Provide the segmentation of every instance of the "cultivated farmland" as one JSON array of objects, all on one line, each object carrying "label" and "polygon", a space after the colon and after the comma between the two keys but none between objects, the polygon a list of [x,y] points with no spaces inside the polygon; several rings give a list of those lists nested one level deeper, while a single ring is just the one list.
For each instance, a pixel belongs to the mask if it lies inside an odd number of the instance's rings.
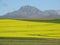
[{"label": "cultivated farmland", "polygon": [[14,20],[16,19],[0,19],[0,37],[27,37],[40,38],[51,38],[60,39],[60,20],[59,19],[55,20],[26,20],[20,19],[22,20],[18,19]]}]

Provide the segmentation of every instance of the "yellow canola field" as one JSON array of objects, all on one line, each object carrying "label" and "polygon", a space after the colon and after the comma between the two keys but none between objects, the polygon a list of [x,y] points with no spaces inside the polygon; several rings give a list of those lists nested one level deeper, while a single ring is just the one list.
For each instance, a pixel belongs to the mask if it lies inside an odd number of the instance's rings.
[{"label": "yellow canola field", "polygon": [[41,38],[55,38],[60,39],[60,24],[53,23],[39,22],[33,22],[29,21],[17,20],[4,19],[0,19],[0,37],[28,37]]}]

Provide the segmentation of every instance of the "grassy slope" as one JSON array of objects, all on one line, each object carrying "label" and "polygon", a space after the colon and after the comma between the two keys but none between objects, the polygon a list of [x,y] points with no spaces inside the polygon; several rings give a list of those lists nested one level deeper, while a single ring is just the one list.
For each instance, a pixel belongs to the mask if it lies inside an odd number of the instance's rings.
[{"label": "grassy slope", "polygon": [[60,40],[60,24],[58,23],[51,23],[51,20],[49,24],[49,20],[48,22],[46,21],[47,22],[44,21],[39,22],[37,21],[32,21],[34,22],[30,21],[18,20],[16,20],[4,19],[0,19],[0,37],[28,37],[41,38],[59,38]]}]

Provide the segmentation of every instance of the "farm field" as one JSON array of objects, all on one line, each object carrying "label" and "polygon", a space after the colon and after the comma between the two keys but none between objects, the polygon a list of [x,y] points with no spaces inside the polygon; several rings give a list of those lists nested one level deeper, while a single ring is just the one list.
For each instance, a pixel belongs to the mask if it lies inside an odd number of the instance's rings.
[{"label": "farm field", "polygon": [[24,20],[20,19],[22,20],[16,19],[18,20],[12,19],[0,19],[0,37],[27,37],[40,38],[51,38],[60,39],[60,21],[58,20],[49,20],[51,21],[47,20]]}]

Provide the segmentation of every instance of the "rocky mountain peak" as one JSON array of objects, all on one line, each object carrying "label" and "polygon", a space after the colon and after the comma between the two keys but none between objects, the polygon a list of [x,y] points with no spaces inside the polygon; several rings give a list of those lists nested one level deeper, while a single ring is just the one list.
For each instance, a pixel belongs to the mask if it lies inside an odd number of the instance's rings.
[{"label": "rocky mountain peak", "polygon": [[59,18],[60,16],[60,11],[56,10],[52,10],[42,11],[33,6],[27,6],[29,5],[25,6],[22,6],[19,10],[9,13],[8,13],[5,15],[1,17],[8,18]]}]

